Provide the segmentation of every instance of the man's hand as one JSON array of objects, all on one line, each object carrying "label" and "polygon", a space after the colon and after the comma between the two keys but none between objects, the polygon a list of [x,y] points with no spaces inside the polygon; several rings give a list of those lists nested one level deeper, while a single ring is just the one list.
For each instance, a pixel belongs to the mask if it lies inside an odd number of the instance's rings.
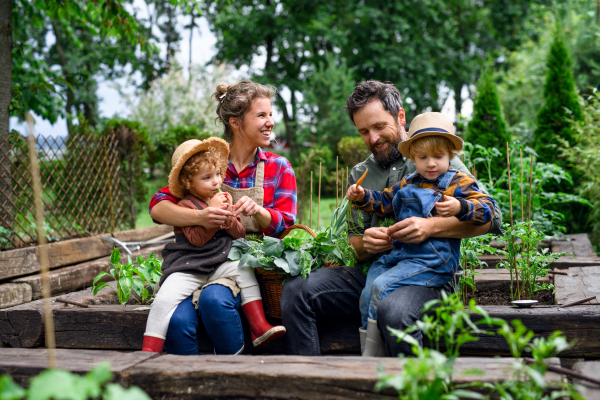
[{"label": "man's hand", "polygon": [[378,253],[389,250],[393,248],[393,243],[391,237],[387,234],[388,228],[382,227],[373,227],[365,230],[363,238],[363,246],[368,252],[373,254]]},{"label": "man's hand", "polygon": [[435,202],[435,206],[439,216],[444,217],[451,217],[459,214],[461,210],[461,204],[459,200],[451,196],[442,195],[446,201],[442,202]]},{"label": "man's hand", "polygon": [[346,196],[348,200],[353,201],[362,201],[365,195],[365,192],[363,188],[355,184],[349,186]]},{"label": "man's hand", "polygon": [[430,237],[434,231],[434,219],[429,218],[410,217],[395,224],[388,229],[386,233],[393,239],[407,243],[419,243],[424,241]]}]

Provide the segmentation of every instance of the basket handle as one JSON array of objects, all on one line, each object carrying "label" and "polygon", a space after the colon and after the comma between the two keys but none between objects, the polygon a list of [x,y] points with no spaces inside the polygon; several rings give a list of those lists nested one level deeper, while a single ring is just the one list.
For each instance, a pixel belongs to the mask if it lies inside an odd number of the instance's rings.
[{"label": "basket handle", "polygon": [[286,229],[279,237],[279,239],[282,239],[286,237],[291,231],[295,229],[299,229],[307,231],[313,238],[316,238],[317,234],[309,227],[305,225],[299,224],[294,224]]}]

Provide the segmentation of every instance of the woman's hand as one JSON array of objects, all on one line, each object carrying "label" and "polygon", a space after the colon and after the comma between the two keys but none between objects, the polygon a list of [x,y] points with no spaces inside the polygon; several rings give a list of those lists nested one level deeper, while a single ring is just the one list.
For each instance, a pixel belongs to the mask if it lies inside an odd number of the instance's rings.
[{"label": "woman's hand", "polygon": [[200,214],[200,219],[198,225],[203,226],[207,228],[215,228],[224,226],[227,220],[233,215],[232,212],[226,209],[214,207],[208,207],[204,209],[197,212]]},{"label": "woman's hand", "polygon": [[259,211],[261,207],[255,203],[252,199],[247,196],[242,196],[238,201],[233,207],[233,212],[235,216],[242,214],[246,216],[251,216],[255,215]]}]

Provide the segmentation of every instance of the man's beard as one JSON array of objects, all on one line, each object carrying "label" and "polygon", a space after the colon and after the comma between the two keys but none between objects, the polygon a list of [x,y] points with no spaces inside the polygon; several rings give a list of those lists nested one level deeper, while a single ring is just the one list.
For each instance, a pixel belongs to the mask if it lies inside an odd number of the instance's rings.
[{"label": "man's beard", "polygon": [[379,152],[375,150],[375,147],[382,144],[381,142],[376,143],[372,146],[371,150],[374,157],[377,162],[382,165],[386,167],[390,166],[390,165],[401,157],[401,153],[398,149],[398,146],[402,140],[399,135],[398,138],[395,142],[388,142],[388,148],[385,150]]}]

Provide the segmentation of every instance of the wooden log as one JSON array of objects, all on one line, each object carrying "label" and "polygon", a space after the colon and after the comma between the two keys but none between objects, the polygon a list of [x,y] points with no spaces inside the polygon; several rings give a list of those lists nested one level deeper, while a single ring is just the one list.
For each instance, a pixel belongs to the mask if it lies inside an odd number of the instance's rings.
[{"label": "wooden log", "polygon": [[[60,294],[77,291],[91,286],[94,278],[102,271],[108,272],[111,267],[110,260],[110,256],[69,267],[62,268],[52,271],[48,274],[51,287],[51,295],[56,296]],[[16,279],[10,282],[21,283],[30,285],[32,290],[32,300],[42,299],[41,286],[41,274],[38,274],[30,276]],[[164,244],[146,247],[133,254],[145,256],[155,252],[160,258],[160,251],[164,246]],[[127,260],[126,254],[122,253],[122,263]],[[3,308],[1,304],[0,308]]]},{"label": "wooden log", "polygon": [[[112,252],[113,245],[97,236],[84,238],[67,240],[46,245],[51,269],[83,262],[108,255]],[[30,247],[0,252],[0,280],[36,273],[41,270],[39,263],[39,245]],[[173,228],[165,225],[155,225],[150,227],[113,233],[112,236],[121,241],[145,241],[169,232]]]},{"label": "wooden log", "polygon": [[26,283],[7,283],[5,284],[0,284],[0,309],[5,308],[12,307],[32,300],[32,289],[30,285]]},{"label": "wooden log", "polygon": [[[509,292],[510,288],[511,278],[508,270],[502,269],[499,272],[494,269],[485,269],[477,271],[481,273],[475,275],[475,286],[477,291],[500,290],[500,291]],[[550,283],[550,277],[539,278],[538,282],[543,283]]]},{"label": "wooden log", "polygon": [[[170,399],[212,399],[216,398],[273,399],[378,399],[398,396],[391,387],[379,393],[374,391],[374,386],[379,379],[378,368],[383,368],[388,375],[399,375],[403,368],[403,361],[393,358],[333,357],[271,356],[251,357],[247,356],[163,356],[141,363],[127,371],[131,384],[141,387],[153,398]],[[455,365],[454,383],[459,385],[477,382],[501,382],[511,377],[511,359],[458,358]],[[546,376],[548,383],[560,382],[562,375],[551,373]],[[468,373],[469,368],[482,371],[481,375]]]},{"label": "wooden log", "polygon": [[[594,378],[600,379],[600,361],[579,361],[573,366],[573,370],[583,375]],[[573,381],[574,384],[582,385],[586,387],[586,391],[584,393],[586,399],[591,400],[600,400],[600,385],[596,384],[580,379],[574,378]]]},{"label": "wooden log", "polygon": [[[600,266],[600,258],[580,257],[573,259],[572,256],[567,255],[560,258],[554,262],[549,265],[549,269],[564,269],[572,267],[577,267]],[[484,269],[496,268],[499,263],[506,259],[500,259],[494,255],[483,255],[478,257],[482,261],[486,262],[487,266],[484,266]]]},{"label": "wooden log", "polygon": [[[593,296],[600,296],[600,266],[594,267],[574,267],[567,269],[568,276],[560,275],[555,276],[555,300],[557,304],[562,305]],[[592,300],[590,304],[599,304],[599,300]]]},{"label": "wooden log", "polygon": [[[118,374],[125,371],[139,363],[157,356],[156,354],[143,352],[127,353],[111,351],[72,350],[59,349],[55,350],[57,368],[77,373],[86,373],[105,362],[109,362],[111,371]],[[0,353],[0,375],[9,373],[17,383],[24,386],[28,385],[29,379],[48,368],[48,357],[46,349],[33,349],[1,348]]]}]

